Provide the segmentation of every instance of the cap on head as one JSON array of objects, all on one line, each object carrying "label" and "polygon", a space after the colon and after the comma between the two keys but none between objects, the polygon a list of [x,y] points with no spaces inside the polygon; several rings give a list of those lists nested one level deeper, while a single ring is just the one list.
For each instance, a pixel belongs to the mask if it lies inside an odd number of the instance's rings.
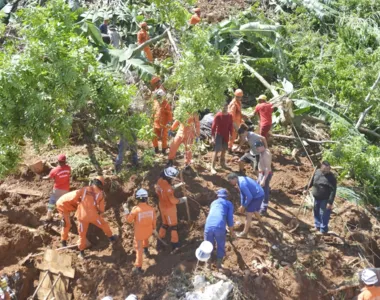
[{"label": "cap on head", "polygon": [[364,269],[362,272],[361,277],[362,281],[367,285],[373,285],[377,283],[378,281],[378,280],[377,276],[375,272],[369,269]]},{"label": "cap on head", "polygon": [[218,191],[217,189],[217,193],[216,191],[218,197],[227,198],[228,196],[228,191],[225,189],[219,189]]},{"label": "cap on head", "polygon": [[238,175],[235,173],[230,173],[227,177],[227,179],[228,181],[236,179],[238,179]]},{"label": "cap on head", "polygon": [[261,141],[256,141],[254,144],[254,146],[257,148],[265,146],[263,145],[265,144]]},{"label": "cap on head", "polygon": [[139,199],[148,198],[148,192],[144,189],[139,189],[136,193],[136,198]]},{"label": "cap on head", "polygon": [[257,98],[255,99],[258,100],[262,100],[267,101],[267,96],[265,95],[261,95]]},{"label": "cap on head", "polygon": [[234,95],[238,97],[243,97],[244,94],[242,90],[241,89],[237,89],[236,91],[235,89]]},{"label": "cap on head", "polygon": [[66,162],[66,155],[64,154],[59,154],[57,158],[58,162]]},{"label": "cap on head", "polygon": [[175,167],[169,167],[164,169],[164,174],[165,176],[170,178],[174,178],[178,176],[179,172]]},{"label": "cap on head", "polygon": [[147,27],[147,23],[146,22],[142,22],[139,24],[140,28],[142,28]]},{"label": "cap on head", "polygon": [[196,13],[200,13],[201,11],[201,9],[199,8],[195,8],[194,11]]},{"label": "cap on head", "polygon": [[151,85],[153,85],[159,82],[160,81],[161,81],[160,77],[155,76],[155,77],[152,78],[150,82]]}]

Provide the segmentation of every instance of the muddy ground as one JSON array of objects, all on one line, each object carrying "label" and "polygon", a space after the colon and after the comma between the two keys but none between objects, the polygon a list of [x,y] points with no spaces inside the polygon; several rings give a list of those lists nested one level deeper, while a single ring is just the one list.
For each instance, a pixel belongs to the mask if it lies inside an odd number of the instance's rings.
[{"label": "muddy ground", "polygon": [[[331,222],[331,230],[347,242],[344,246],[340,238],[330,237],[322,238],[310,232],[312,225],[312,213],[310,209],[300,210],[301,225],[296,232],[290,233],[286,226],[297,211],[302,200],[302,190],[314,170],[306,157],[300,157],[298,163],[290,156],[283,154],[283,147],[273,147],[274,170],[269,217],[264,218],[262,229],[254,220],[248,239],[238,239],[226,245],[227,254],[224,263],[227,273],[242,293],[231,298],[236,299],[332,299],[325,295],[331,290],[352,281],[356,271],[370,263],[380,267],[379,253],[380,230],[374,217],[363,209],[337,198]],[[111,295],[116,299],[123,299],[130,293],[135,293],[143,299],[179,299],[184,295],[185,289],[172,287],[178,278],[190,278],[196,265],[195,250],[203,239],[203,229],[210,203],[216,198],[214,191],[220,187],[225,187],[230,191],[235,208],[239,206],[238,190],[227,183],[225,176],[231,171],[237,171],[237,156],[228,155],[228,164],[231,170],[219,170],[218,175],[211,175],[207,169],[212,153],[206,153],[194,158],[194,172],[184,175],[186,186],[185,193],[190,199],[191,225],[187,220],[185,205],[178,205],[180,242],[182,246],[177,253],[171,254],[169,249],[157,252],[155,238],[151,239],[151,257],[144,260],[144,276],[133,277],[131,271],[135,257],[133,247],[133,228],[124,221],[121,209],[122,203],[127,201],[131,208],[134,204],[133,193],[142,186],[150,191],[150,204],[157,207],[157,199],[154,194],[154,185],[165,164],[164,158],[157,159],[153,167],[131,170],[121,178],[111,175],[107,177],[105,218],[109,221],[114,233],[121,236],[116,245],[111,245],[99,229],[91,227],[87,236],[93,246],[86,251],[87,259],[83,261],[78,259],[76,250],[65,250],[72,257],[76,275],[69,287],[75,299],[98,299],[102,296]],[[18,270],[23,277],[18,287],[19,299],[24,299],[31,294],[38,283],[38,273],[32,262],[21,268],[17,263],[30,252],[36,253],[47,247],[56,248],[60,247],[60,237],[56,232],[44,230],[42,224],[52,183],[40,180],[39,176],[27,171],[20,175],[9,177],[0,186],[0,232],[0,262],[1,274],[13,274]],[[16,187],[35,192],[42,192],[43,196],[29,196],[6,192]],[[242,231],[244,216],[235,214],[236,229]],[[84,148],[72,147],[72,156],[85,154]],[[75,243],[77,230],[73,226],[70,243]],[[353,296],[356,290],[350,289],[345,292],[346,297]],[[83,182],[73,181],[73,189],[82,186]],[[251,166],[247,166],[247,174],[253,177]],[[49,152],[48,157],[53,157],[58,150],[53,150],[54,155]],[[366,257],[368,261],[359,258],[358,253]],[[184,279],[182,286],[190,283]],[[179,155],[178,164],[184,159]],[[107,171],[111,165],[102,167]],[[110,153],[110,162],[114,154]]]}]

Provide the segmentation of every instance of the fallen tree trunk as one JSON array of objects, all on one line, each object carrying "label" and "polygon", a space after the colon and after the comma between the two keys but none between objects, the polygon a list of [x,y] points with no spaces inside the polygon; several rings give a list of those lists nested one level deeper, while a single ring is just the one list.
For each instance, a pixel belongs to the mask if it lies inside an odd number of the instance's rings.
[{"label": "fallen tree trunk", "polygon": [[263,85],[270,90],[273,95],[275,98],[280,96],[279,94],[272,85],[267,82],[258,72],[246,63],[243,63],[244,67],[249,71],[257,78],[258,78]]},{"label": "fallen tree trunk", "polygon": [[[337,141],[327,140],[320,141],[318,140],[314,140],[306,138],[302,138],[301,136],[301,140],[305,141],[309,143],[319,144],[330,143],[337,143]],[[276,138],[290,139],[295,140],[299,138],[292,136],[288,136],[277,134],[272,134],[273,137]]]},{"label": "fallen tree trunk", "polygon": [[160,35],[148,40],[134,49],[131,55],[132,56],[133,56],[140,52],[146,47],[168,36],[169,29],[166,29],[165,32]]},{"label": "fallen tree trunk", "polygon": [[362,133],[370,135],[379,139],[380,139],[380,134],[376,133],[376,132],[369,129],[363,127],[359,127],[358,131]]}]

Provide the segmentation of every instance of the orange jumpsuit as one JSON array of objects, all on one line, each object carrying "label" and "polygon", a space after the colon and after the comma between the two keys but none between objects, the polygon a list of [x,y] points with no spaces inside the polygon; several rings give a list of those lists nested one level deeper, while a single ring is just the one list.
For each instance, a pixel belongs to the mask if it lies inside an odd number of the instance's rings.
[{"label": "orange jumpsuit", "polygon": [[189,23],[191,24],[189,25],[194,25],[198,24],[201,20],[201,19],[197,14],[193,14],[191,18]]},{"label": "orange jumpsuit", "polygon": [[163,239],[166,235],[166,230],[170,228],[171,230],[171,243],[178,243],[179,239],[178,237],[177,226],[178,222],[177,217],[177,209],[176,205],[180,202],[174,195],[174,191],[171,185],[164,178],[160,178],[156,185],[156,192],[158,196],[159,200],[159,207],[161,214],[162,221],[162,225],[159,231],[159,237]]},{"label": "orange jumpsuit", "polygon": [[108,224],[100,215],[105,212],[105,207],[104,194],[100,189],[95,186],[84,187],[83,195],[79,204],[77,211],[75,215],[78,220],[79,246],[80,251],[84,250],[86,246],[86,234],[90,223],[102,229],[107,237],[112,237],[112,232]]},{"label": "orange jumpsuit", "polygon": [[173,117],[171,107],[167,100],[163,100],[161,104],[156,100],[154,100],[154,129],[155,137],[153,140],[153,145],[156,149],[158,146],[158,139],[161,138],[162,142],[162,149],[166,149],[168,147],[167,143],[168,137],[168,129],[167,124],[173,120]]},{"label": "orange jumpsuit", "polygon": [[[239,126],[241,125],[242,121],[241,102],[235,98],[230,102],[230,103],[228,106],[228,113],[230,113],[232,115],[233,123],[235,123]],[[232,147],[236,138],[237,138],[237,131],[236,131],[234,126],[233,125],[232,133],[229,140],[228,147],[230,149],[232,149]]]},{"label": "orange jumpsuit", "polygon": [[171,160],[175,159],[177,151],[182,142],[185,146],[185,155],[186,165],[190,164],[192,157],[191,146],[195,137],[198,137],[200,134],[200,126],[199,117],[196,113],[187,120],[186,126],[177,120],[173,124],[171,130],[176,130],[180,124],[179,129],[171,145],[169,154],[168,159]]},{"label": "orange jumpsuit", "polygon": [[146,203],[140,203],[133,208],[130,214],[126,216],[127,222],[134,223],[135,232],[134,233],[134,245],[136,252],[136,259],[135,266],[142,267],[143,255],[143,248],[148,248],[149,244],[148,240],[152,233],[156,228],[156,214],[153,208]]},{"label": "orange jumpsuit", "polygon": [[[142,29],[138,32],[137,37],[139,46],[150,39],[149,35],[147,31],[143,29]],[[145,55],[147,59],[151,62],[153,62],[153,56],[152,54],[149,46],[148,46],[144,48]]]},{"label": "orange jumpsuit", "polygon": [[66,241],[68,239],[68,235],[71,227],[70,214],[72,212],[76,211],[81,197],[83,196],[84,190],[85,189],[81,189],[79,190],[73,191],[66,194],[60,197],[56,204],[56,207],[58,211],[61,215],[64,220],[65,225],[62,229],[61,232],[61,239],[62,241]]}]

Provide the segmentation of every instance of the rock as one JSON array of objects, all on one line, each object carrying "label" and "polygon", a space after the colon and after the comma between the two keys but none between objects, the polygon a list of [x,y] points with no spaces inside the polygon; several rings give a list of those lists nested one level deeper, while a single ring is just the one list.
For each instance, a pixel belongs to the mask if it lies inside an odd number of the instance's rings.
[{"label": "rock", "polygon": [[231,281],[225,281],[221,280],[217,282],[217,283],[206,286],[203,291],[197,290],[196,290],[192,292],[188,292],[186,293],[185,300],[227,300],[229,294],[232,290],[233,289],[233,285]]},{"label": "rock", "polygon": [[44,165],[42,161],[43,160],[39,160],[32,163],[32,164],[28,166],[32,172],[39,174],[42,173],[43,169],[44,169]]},{"label": "rock", "polygon": [[192,282],[195,290],[201,289],[202,287],[206,285],[206,280],[205,276],[201,275],[196,275],[193,280]]}]

